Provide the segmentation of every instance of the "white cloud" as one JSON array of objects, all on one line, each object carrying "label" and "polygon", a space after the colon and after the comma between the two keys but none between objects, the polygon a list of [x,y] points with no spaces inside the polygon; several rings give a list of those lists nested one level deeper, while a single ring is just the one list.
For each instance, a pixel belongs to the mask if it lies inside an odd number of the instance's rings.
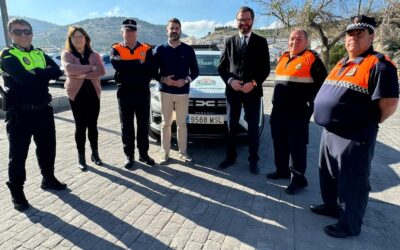
[{"label": "white cloud", "polygon": [[91,12],[90,14],[89,12],[89,17],[92,18],[98,16],[99,16],[99,12]]},{"label": "white cloud", "polygon": [[221,26],[222,24],[215,22],[217,21],[211,20],[201,20],[197,21],[183,21],[182,24],[182,32],[190,36],[194,36],[198,38],[205,36],[208,32],[212,32],[216,26]]},{"label": "white cloud", "polygon": [[279,21],[275,21],[270,24],[266,26],[260,27],[262,29],[271,29],[280,28],[284,27],[282,23]]},{"label": "white cloud", "polygon": [[232,20],[224,24],[224,26],[228,26],[236,28],[237,27],[236,20]]},{"label": "white cloud", "polygon": [[110,10],[106,12],[105,11],[106,16],[110,17],[113,16],[122,16],[121,12],[121,8],[117,6],[114,7]]}]

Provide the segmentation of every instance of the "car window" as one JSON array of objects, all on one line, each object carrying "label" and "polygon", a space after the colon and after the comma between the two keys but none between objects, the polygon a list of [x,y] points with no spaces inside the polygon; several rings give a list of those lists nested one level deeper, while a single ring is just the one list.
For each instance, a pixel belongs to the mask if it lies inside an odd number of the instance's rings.
[{"label": "car window", "polygon": [[219,75],[218,72],[217,68],[218,68],[220,58],[219,55],[196,55],[197,60],[199,68],[199,75],[206,75],[215,76]]},{"label": "car window", "polygon": [[108,64],[111,63],[110,60],[110,56],[108,55],[103,55],[102,58],[104,64]]}]

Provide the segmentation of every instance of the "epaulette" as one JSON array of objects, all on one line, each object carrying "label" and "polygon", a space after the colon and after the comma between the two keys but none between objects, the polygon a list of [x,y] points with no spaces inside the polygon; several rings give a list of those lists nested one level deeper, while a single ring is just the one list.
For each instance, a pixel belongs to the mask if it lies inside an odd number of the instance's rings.
[{"label": "epaulette", "polygon": [[10,56],[9,51],[10,47],[5,47],[7,48],[2,49],[0,53],[0,57],[5,58]]},{"label": "epaulette", "polygon": [[376,57],[380,62],[388,62],[392,64],[395,68],[397,68],[395,64],[390,58],[389,56],[375,51],[374,52],[372,55]]},{"label": "epaulette", "polygon": [[378,52],[374,52],[373,55],[374,56],[379,60],[381,61],[385,61],[386,57],[384,54]]},{"label": "epaulette", "polygon": [[314,54],[314,56],[319,57],[319,54],[314,50],[308,50]]}]

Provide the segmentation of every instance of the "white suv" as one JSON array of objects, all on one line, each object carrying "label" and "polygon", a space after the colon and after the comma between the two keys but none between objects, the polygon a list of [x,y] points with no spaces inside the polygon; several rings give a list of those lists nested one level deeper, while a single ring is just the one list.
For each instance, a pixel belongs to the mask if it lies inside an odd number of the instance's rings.
[{"label": "white suv", "polygon": [[[188,137],[193,138],[213,138],[226,136],[227,128],[227,106],[225,92],[225,84],[219,75],[217,70],[219,63],[221,51],[207,51],[195,49],[196,56],[199,68],[199,76],[194,81],[190,83],[189,102],[189,111],[187,119]],[[149,135],[153,138],[159,141],[161,132],[161,120],[160,96],[157,83],[151,89],[150,125]],[[247,124],[243,108],[239,122],[241,126],[239,134],[245,135],[247,130]],[[261,98],[259,128],[260,126],[260,136],[262,132],[264,124],[263,113],[263,100]],[[176,136],[176,126],[173,122],[172,131],[174,136]]]}]

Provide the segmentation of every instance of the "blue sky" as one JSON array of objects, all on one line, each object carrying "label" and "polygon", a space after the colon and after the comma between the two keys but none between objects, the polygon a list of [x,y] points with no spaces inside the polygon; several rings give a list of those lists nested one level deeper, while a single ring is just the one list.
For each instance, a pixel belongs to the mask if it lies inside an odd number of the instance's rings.
[{"label": "blue sky", "polygon": [[66,25],[86,19],[91,18],[110,16],[122,16],[135,17],[154,24],[165,24],[168,19],[172,17],[178,17],[182,22],[182,29],[185,34],[192,35],[199,37],[205,35],[208,31],[212,31],[215,26],[225,25],[233,23],[237,9],[241,6],[247,5],[253,8],[256,13],[256,18],[255,27],[266,27],[274,24],[272,19],[261,16],[259,13],[262,9],[250,0],[154,0],[145,0],[141,1],[125,0],[23,0],[6,0],[9,16],[26,16],[61,25]]}]

